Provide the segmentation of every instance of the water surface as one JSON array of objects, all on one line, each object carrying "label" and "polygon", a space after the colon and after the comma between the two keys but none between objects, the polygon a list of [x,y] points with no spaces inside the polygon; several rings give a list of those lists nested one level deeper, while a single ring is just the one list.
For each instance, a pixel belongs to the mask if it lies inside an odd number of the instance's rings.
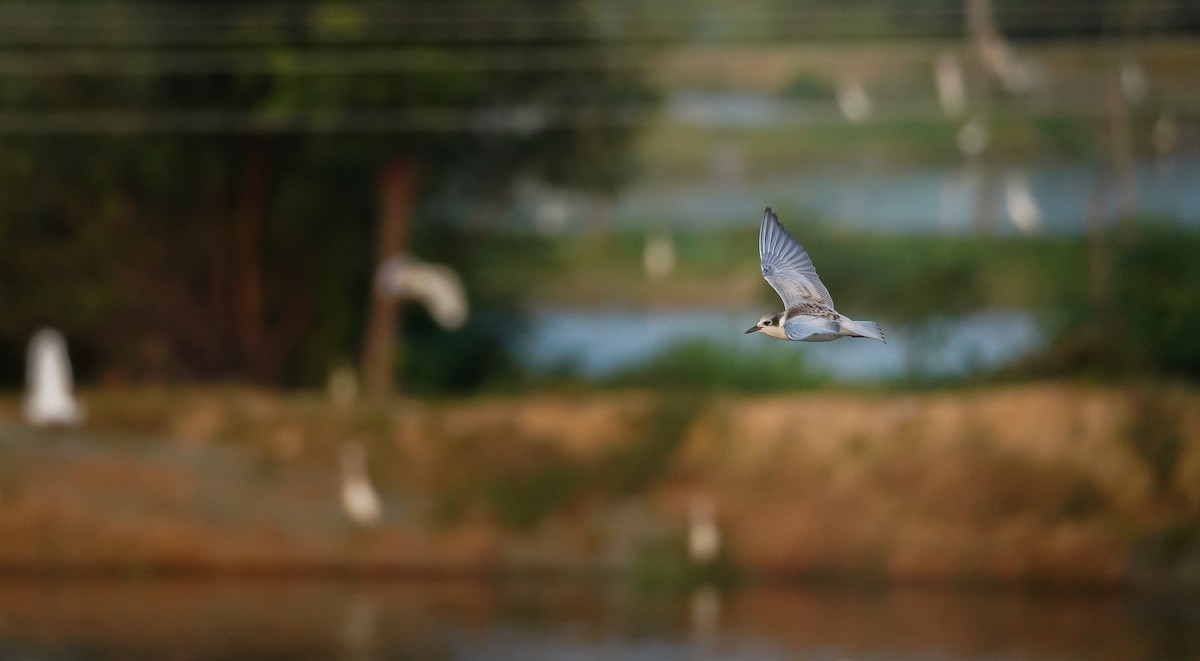
[{"label": "water surface", "polygon": [[955,318],[932,320],[917,327],[895,326],[880,318],[888,343],[847,339],[826,343],[782,344],[761,336],[743,334],[764,311],[712,309],[662,309],[640,310],[596,309],[543,309],[531,315],[531,331],[516,349],[525,363],[540,370],[568,364],[589,377],[601,377],[643,364],[680,343],[702,341],[735,356],[764,351],[801,351],[806,366],[839,382],[883,381],[909,375],[924,377],[959,377],[1002,366],[1044,347],[1045,340],[1034,316],[1025,310],[990,310]]},{"label": "water surface", "polygon": [[721,592],[708,587],[681,597],[645,596],[625,587],[553,582],[399,581],[365,580],[258,580],[44,581],[8,580],[0,585],[0,658],[37,659],[150,658],[160,659],[271,658],[438,659],[968,659],[991,658],[1052,659],[1182,659],[1200,656],[1200,603],[1194,599],[929,589],[864,590],[810,587],[760,587]]}]

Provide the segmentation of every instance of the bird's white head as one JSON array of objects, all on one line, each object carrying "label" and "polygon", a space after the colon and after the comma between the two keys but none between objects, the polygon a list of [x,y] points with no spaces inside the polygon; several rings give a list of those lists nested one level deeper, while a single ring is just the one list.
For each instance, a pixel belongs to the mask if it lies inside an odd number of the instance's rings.
[{"label": "bird's white head", "polygon": [[760,332],[771,337],[778,339],[787,340],[788,338],[782,327],[782,313],[767,314],[760,318],[756,325],[745,331],[747,333]]}]

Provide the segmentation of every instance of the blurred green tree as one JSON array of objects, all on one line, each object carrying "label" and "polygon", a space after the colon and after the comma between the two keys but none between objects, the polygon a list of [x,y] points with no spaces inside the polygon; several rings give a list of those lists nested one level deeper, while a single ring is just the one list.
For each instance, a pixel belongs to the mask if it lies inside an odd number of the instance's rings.
[{"label": "blurred green tree", "polygon": [[455,247],[432,242],[434,259],[453,263],[471,284],[479,233],[468,232],[499,212],[516,177],[610,189],[628,172],[624,151],[634,111],[651,100],[639,68],[618,57],[616,35],[637,18],[634,10],[593,14],[589,4],[543,0],[378,3],[326,0],[306,3],[61,3],[7,7],[0,35],[14,49],[0,77],[0,186],[21,193],[0,199],[0,293],[10,303],[0,327],[5,373],[14,374],[23,343],[37,323],[62,326],[99,371],[126,378],[240,378],[267,383],[314,383],[334,363],[360,351],[376,389],[387,390],[390,346],[396,336],[395,303],[369,299],[371,275],[378,260],[410,247],[414,222],[434,224],[434,236],[457,237]]}]

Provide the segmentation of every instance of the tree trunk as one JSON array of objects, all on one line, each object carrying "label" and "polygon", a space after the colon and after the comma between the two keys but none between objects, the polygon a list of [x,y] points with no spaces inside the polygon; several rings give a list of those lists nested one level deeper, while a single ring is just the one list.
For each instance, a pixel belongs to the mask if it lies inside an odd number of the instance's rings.
[{"label": "tree trunk", "polygon": [[268,378],[261,368],[265,334],[264,281],[262,258],[262,231],[265,209],[268,161],[266,150],[260,146],[251,151],[243,173],[240,195],[233,217],[232,240],[234,272],[236,276],[232,284],[234,331],[240,350],[242,363],[246,366],[252,378],[261,381]]},{"label": "tree trunk", "polygon": [[375,287],[375,276],[382,262],[405,249],[410,231],[415,189],[416,169],[414,164],[406,158],[398,158],[387,165],[378,173],[377,184],[379,211],[376,241],[376,253],[370,281],[371,301],[363,344],[361,370],[366,394],[373,398],[382,398],[394,393],[393,371],[395,351],[399,330],[398,301],[391,297],[381,296]]}]

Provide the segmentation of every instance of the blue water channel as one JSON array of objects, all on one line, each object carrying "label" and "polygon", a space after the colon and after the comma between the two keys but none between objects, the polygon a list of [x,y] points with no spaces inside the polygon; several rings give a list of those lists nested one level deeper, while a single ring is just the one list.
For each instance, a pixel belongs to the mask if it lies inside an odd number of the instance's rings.
[{"label": "blue water channel", "polygon": [[1046,339],[1031,312],[1005,309],[984,311],[962,317],[931,320],[919,325],[893,325],[880,318],[888,344],[862,339],[846,339],[823,343],[784,343],[756,334],[745,335],[743,331],[755,323],[762,311],[714,309],[579,309],[565,308],[534,311],[530,330],[517,347],[518,356],[531,368],[547,370],[568,367],[588,377],[599,378],[636,367],[680,344],[703,342],[726,353],[731,359],[763,352],[803,352],[805,367],[827,376],[836,382],[861,383],[884,381],[907,376],[928,377],[959,377],[1004,366],[1043,347]]}]

